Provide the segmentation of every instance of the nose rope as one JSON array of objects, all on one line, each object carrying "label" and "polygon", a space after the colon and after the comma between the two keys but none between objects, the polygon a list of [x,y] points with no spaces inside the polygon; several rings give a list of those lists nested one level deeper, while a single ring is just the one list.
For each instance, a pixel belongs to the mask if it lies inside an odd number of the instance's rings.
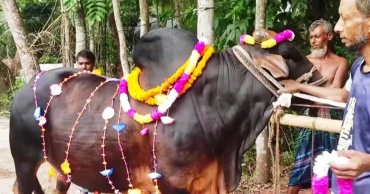
[{"label": "nose rope", "polygon": [[[295,80],[300,83],[303,82],[307,83],[312,77],[314,73],[317,69],[314,65],[309,72],[305,73],[297,79]],[[322,78],[318,80],[311,83],[309,83],[309,85],[313,85],[318,86],[326,82],[327,80],[327,78],[323,77]]]},{"label": "nose rope", "polygon": [[314,65],[309,72],[305,73],[297,79],[296,80],[296,81],[301,83],[302,81],[307,82],[313,75],[314,71],[316,71],[316,67]]}]

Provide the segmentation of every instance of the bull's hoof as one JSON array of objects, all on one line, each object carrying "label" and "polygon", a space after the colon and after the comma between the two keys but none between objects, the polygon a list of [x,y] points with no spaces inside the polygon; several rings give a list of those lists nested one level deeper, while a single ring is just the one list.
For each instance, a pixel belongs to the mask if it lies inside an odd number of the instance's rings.
[{"label": "bull's hoof", "polygon": [[13,194],[18,194],[18,190],[16,186],[12,186],[14,187],[12,188]]},{"label": "bull's hoof", "polygon": [[16,180],[13,185],[12,188],[13,194],[18,194],[19,193],[18,190],[18,185],[17,180]]}]

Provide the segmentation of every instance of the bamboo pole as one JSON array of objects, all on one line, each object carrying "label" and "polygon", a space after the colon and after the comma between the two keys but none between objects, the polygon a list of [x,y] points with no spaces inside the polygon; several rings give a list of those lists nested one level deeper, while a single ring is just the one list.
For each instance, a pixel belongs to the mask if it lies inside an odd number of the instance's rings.
[{"label": "bamboo pole", "polygon": [[342,120],[324,119],[326,118],[313,117],[298,115],[289,114],[285,114],[285,115],[281,117],[280,122],[281,125],[287,125],[297,127],[309,128],[311,129],[330,132],[339,133],[340,133],[342,122]]}]

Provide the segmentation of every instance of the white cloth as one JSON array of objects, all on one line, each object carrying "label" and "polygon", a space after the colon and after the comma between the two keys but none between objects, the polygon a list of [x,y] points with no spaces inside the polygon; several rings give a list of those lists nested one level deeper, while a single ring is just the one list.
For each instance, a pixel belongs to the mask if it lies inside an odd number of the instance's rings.
[{"label": "white cloth", "polygon": [[349,92],[350,92],[352,84],[352,81],[351,74],[348,80],[347,80],[344,88]]},{"label": "white cloth", "polygon": [[273,102],[273,107],[275,108],[279,106],[284,107],[285,107],[289,108],[291,105],[291,100],[293,95],[289,93],[284,93],[282,94],[278,97],[278,98],[276,102]]}]

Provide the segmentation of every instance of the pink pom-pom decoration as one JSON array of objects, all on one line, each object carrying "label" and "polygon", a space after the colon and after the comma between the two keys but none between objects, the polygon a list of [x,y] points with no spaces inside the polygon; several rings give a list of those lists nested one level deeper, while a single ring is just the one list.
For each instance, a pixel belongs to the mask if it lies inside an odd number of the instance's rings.
[{"label": "pink pom-pom decoration", "polygon": [[353,180],[351,179],[339,179],[338,177],[338,188],[339,194],[353,194]]},{"label": "pink pom-pom decoration", "polygon": [[294,39],[294,33],[290,30],[284,30],[284,31],[276,35],[274,38],[277,43],[280,43],[284,41],[292,38],[293,37]]},{"label": "pink pom-pom decoration", "polygon": [[151,118],[154,120],[156,120],[160,118],[163,114],[162,113],[157,110],[159,109],[155,109],[151,114]]},{"label": "pink pom-pom decoration", "polygon": [[244,44],[245,43],[244,39],[246,35],[247,34],[242,34],[244,35],[241,35],[239,40],[240,42],[240,44]]},{"label": "pink pom-pom decoration", "polygon": [[181,93],[181,91],[187,82],[190,78],[190,75],[189,75],[185,73],[184,72],[175,84],[174,87],[174,91],[175,89],[177,93]]},{"label": "pink pom-pom decoration", "polygon": [[200,41],[195,45],[194,50],[195,50],[200,54],[201,54],[206,45],[205,44],[205,43]]},{"label": "pink pom-pom decoration", "polygon": [[134,116],[136,112],[135,110],[131,108],[127,113],[129,116],[129,117],[134,118]]},{"label": "pink pom-pom decoration", "polygon": [[315,194],[327,194],[328,192],[329,179],[328,176],[326,176],[320,177],[315,174],[314,173],[312,180],[312,193]]},{"label": "pink pom-pom decoration", "polygon": [[140,131],[140,135],[144,136],[148,134],[149,130],[148,128],[145,128]]},{"label": "pink pom-pom decoration", "polygon": [[119,86],[119,90],[120,94],[125,93],[127,94],[128,93],[127,88],[128,88],[127,81],[123,79],[122,81],[121,79]]}]

